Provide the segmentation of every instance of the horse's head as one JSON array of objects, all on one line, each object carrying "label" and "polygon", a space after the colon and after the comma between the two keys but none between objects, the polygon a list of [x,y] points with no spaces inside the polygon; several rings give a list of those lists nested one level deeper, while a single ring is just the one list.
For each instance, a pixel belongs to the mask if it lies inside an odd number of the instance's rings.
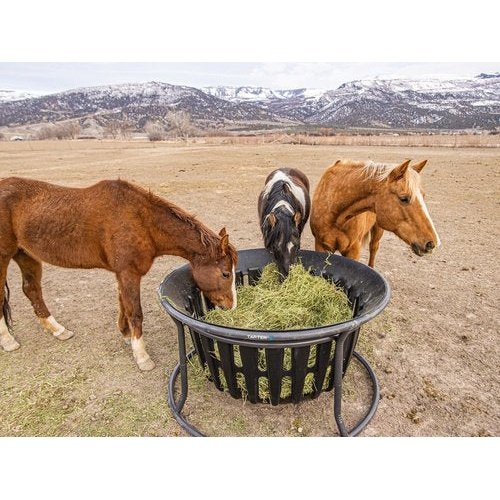
[{"label": "horse's head", "polygon": [[203,256],[195,258],[191,263],[193,277],[196,284],[207,298],[215,305],[225,309],[230,309],[235,308],[237,303],[235,279],[235,267],[237,263],[237,254],[235,248],[229,244],[229,238],[226,232],[225,227],[219,232],[220,240],[215,251]]},{"label": "horse's head", "polygon": [[380,187],[375,203],[375,210],[377,217],[377,223],[381,228],[393,232],[411,247],[414,253],[420,256],[432,252],[432,250],[440,245],[440,240],[435,228],[424,200],[424,194],[421,188],[420,173],[427,162],[426,160],[410,167],[410,159],[391,170],[384,181],[380,183]]},{"label": "horse's head", "polygon": [[280,207],[271,212],[265,219],[262,228],[265,246],[273,255],[280,273],[284,277],[288,276],[290,265],[295,264],[297,260],[298,252],[300,248],[300,230],[301,214],[297,211],[293,215],[286,209]]}]

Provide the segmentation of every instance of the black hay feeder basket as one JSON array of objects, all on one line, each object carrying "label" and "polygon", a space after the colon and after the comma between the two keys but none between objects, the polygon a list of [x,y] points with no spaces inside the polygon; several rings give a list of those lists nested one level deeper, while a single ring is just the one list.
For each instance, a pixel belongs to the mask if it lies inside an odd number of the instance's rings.
[{"label": "black hay feeder basket", "polygon": [[[314,273],[332,281],[344,289],[353,307],[353,319],[345,322],[311,329],[279,331],[262,331],[233,328],[207,323],[202,319],[206,310],[206,302],[192,279],[189,265],[184,265],[170,273],[162,282],[158,291],[161,303],[176,324],[178,331],[179,360],[170,377],[168,391],[168,403],[177,421],[184,430],[195,436],[204,436],[181,414],[188,395],[188,380],[187,361],[196,354],[204,369],[208,370],[209,378],[220,391],[226,390],[233,398],[245,398],[252,403],[269,402],[274,405],[317,398],[321,392],[334,390],[334,416],[341,436],[355,436],[363,430],[375,414],[380,396],[378,381],[370,365],[355,349],[361,326],[380,314],[390,301],[390,287],[382,276],[364,264],[340,256],[310,251],[300,251],[302,264]],[[351,429],[347,429],[342,417],[342,381],[353,355],[368,374],[372,387],[371,403],[363,418]],[[258,279],[264,266],[273,261],[271,256],[264,248],[238,251],[237,284],[254,284]],[[262,379],[268,389],[268,399],[264,401],[259,392],[259,383]],[[290,394],[282,395],[282,382],[288,377],[291,387]],[[186,352],[186,335],[190,335],[194,350]],[[312,378],[312,390],[304,394],[305,380]],[[180,395],[175,399],[175,385],[180,374]]]}]

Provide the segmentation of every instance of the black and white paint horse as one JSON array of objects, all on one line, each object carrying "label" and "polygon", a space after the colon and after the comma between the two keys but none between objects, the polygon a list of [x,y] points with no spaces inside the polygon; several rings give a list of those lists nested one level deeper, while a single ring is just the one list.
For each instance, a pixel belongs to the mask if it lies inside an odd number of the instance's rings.
[{"label": "black and white paint horse", "polygon": [[284,278],[288,275],[290,265],[295,263],[300,245],[300,238],[304,227],[309,217],[310,209],[309,180],[303,172],[292,168],[282,168],[274,171],[267,177],[264,188],[260,195],[258,204],[259,218],[265,246],[273,255],[279,270]]}]

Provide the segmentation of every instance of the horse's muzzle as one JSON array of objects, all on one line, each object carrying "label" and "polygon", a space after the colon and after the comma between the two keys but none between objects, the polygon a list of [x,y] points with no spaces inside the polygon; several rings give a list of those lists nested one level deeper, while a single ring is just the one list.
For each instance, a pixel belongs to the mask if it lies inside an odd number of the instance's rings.
[{"label": "horse's muzzle", "polygon": [[430,254],[434,250],[435,246],[434,242],[430,241],[425,244],[425,246],[422,246],[416,243],[411,243],[411,248],[414,253],[419,256],[422,256],[426,254]]}]

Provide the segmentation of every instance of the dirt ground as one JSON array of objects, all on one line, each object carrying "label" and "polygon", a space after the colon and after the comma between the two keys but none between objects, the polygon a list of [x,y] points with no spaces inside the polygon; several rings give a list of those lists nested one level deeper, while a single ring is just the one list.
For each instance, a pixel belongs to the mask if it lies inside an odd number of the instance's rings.
[{"label": "dirt ground", "polygon": [[[500,406],[498,285],[499,191],[500,149],[276,145],[179,145],[139,142],[49,141],[37,142],[0,143],[0,178],[14,175],[46,180],[70,186],[85,186],[105,178],[121,178],[137,182],[195,214],[214,231],[225,225],[233,243],[240,249],[262,247],[255,205],[267,173],[280,166],[297,166],[309,176],[313,190],[323,170],[338,158],[397,162],[406,158],[430,160],[422,176],[429,208],[443,245],[433,256],[418,258],[394,234],[384,234],[376,267],[392,285],[392,300],[385,312],[363,330],[360,351],[371,361],[379,379],[382,396],[377,413],[362,436],[500,436]],[[169,256],[158,259],[142,284],[145,342],[157,366],[152,372],[141,373],[134,364],[130,348],[124,344],[116,326],[117,308],[115,276],[102,270],[68,270],[45,265],[43,281],[46,301],[56,319],[77,334],[70,340],[61,343],[42,330],[21,290],[20,272],[13,262],[8,270],[16,339],[22,348],[12,353],[0,352],[0,436],[111,436],[116,435],[185,436],[171,415],[166,403],[167,378],[176,364],[177,350],[175,326],[159,305],[156,289],[165,275],[184,261]],[[207,434],[219,436],[335,436],[332,393],[323,393],[317,400],[277,407],[246,403],[219,392],[201,377],[195,377],[186,406],[186,415]],[[348,425],[363,408],[369,393],[363,375],[354,362],[349,369],[344,407]],[[314,243],[308,226],[303,234],[303,248],[312,249]]]}]

